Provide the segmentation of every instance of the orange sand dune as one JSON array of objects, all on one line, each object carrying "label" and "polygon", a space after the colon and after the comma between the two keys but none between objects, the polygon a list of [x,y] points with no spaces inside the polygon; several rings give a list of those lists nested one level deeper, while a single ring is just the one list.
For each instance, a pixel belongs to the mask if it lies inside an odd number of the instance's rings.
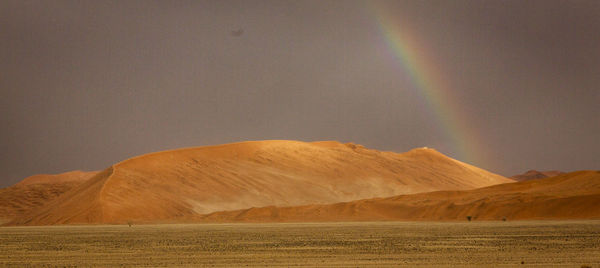
[{"label": "orange sand dune", "polygon": [[544,171],[530,170],[522,174],[516,175],[509,178],[516,180],[517,181],[525,181],[529,180],[546,178],[551,177],[557,176],[565,173],[560,171],[555,170],[551,171]]},{"label": "orange sand dune", "polygon": [[39,207],[54,199],[69,190],[79,185],[99,172],[73,171],[55,175],[50,175],[44,174],[31,176],[10,187],[0,189],[0,221],[8,220],[25,213],[34,208]]},{"label": "orange sand dune", "polygon": [[140,156],[118,163],[56,199],[51,203],[16,220],[12,224],[28,224],[33,225],[79,223],[122,223],[128,221],[162,221],[196,216],[213,212],[267,206],[293,206],[311,204],[324,204],[362,199],[441,190],[464,190],[514,181],[447,157],[432,149],[420,148],[401,154],[367,149],[359,145],[334,142],[256,141],[160,152]]},{"label": "orange sand dune", "polygon": [[389,220],[466,220],[467,215],[476,220],[500,220],[504,218],[511,220],[538,219],[600,219],[600,171],[579,171],[545,179],[497,185],[468,191],[443,191],[363,200],[325,205],[313,205],[293,207],[273,207],[253,208],[235,211],[218,212],[195,218],[196,221],[215,222],[282,222],[313,221],[366,221]]},{"label": "orange sand dune", "polygon": [[100,172],[94,171],[89,172],[77,170],[75,171],[65,172],[65,173],[50,175],[52,174],[40,174],[31,176],[24,179],[15,185],[22,186],[36,184],[41,184],[69,182],[81,182],[85,181]]}]

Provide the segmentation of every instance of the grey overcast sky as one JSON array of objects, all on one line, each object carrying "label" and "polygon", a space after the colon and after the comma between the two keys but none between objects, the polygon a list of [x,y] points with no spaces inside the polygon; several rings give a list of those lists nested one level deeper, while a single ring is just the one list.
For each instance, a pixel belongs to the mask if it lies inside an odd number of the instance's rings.
[{"label": "grey overcast sky", "polygon": [[[374,149],[401,152],[424,146],[436,148],[444,154],[506,176],[532,169],[569,171],[600,168],[600,1],[510,0],[467,1],[457,0],[372,2],[354,1],[47,1],[4,0],[0,2],[0,165],[2,172],[0,187],[11,185],[29,175],[74,170],[98,170],[135,155],[175,148],[264,139],[329,140],[358,143]],[[418,86],[384,35],[376,10],[385,10],[388,21],[409,32],[440,75],[445,94],[453,98],[455,113],[469,116],[465,122],[480,142],[479,157],[464,159],[440,122],[440,116],[420,93]]]}]

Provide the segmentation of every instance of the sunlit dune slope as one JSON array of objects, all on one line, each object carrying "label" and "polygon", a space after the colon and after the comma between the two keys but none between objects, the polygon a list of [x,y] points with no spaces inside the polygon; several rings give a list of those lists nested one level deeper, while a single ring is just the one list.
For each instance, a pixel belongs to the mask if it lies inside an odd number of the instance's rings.
[{"label": "sunlit dune slope", "polygon": [[254,208],[236,211],[217,212],[197,218],[196,220],[212,222],[282,222],[305,221],[365,221],[388,220],[466,220],[467,215],[476,220],[500,220],[504,218],[510,220],[537,219],[600,219],[600,171],[579,171],[545,179],[497,185],[468,191],[443,191],[363,200],[325,205],[314,205],[291,207],[272,207]]},{"label": "sunlit dune slope", "polygon": [[54,175],[41,174],[28,177],[16,184],[10,187],[0,189],[0,221],[4,220],[8,220],[25,213],[32,209],[43,205],[71,189],[79,185],[99,172],[70,171],[65,173]]},{"label": "sunlit dune slope", "polygon": [[564,172],[554,170],[550,171],[544,171],[530,170],[522,174],[516,175],[509,178],[516,180],[517,181],[525,181],[529,180],[546,178],[551,177],[557,176],[565,173],[562,173]]},{"label": "sunlit dune slope", "polygon": [[50,204],[16,220],[14,224],[112,223],[121,223],[131,220],[148,222],[190,217],[213,212],[267,206],[293,206],[311,204],[324,204],[362,199],[441,190],[463,190],[514,181],[449,158],[432,149],[416,149],[402,154],[372,150],[353,144],[343,144],[336,142],[256,141],[169,151],[147,154],[120,162],[76,188],[63,195]]},{"label": "sunlit dune slope", "polygon": [[40,174],[31,176],[24,179],[15,185],[18,186],[23,186],[35,184],[52,184],[68,182],[78,182],[80,183],[85,181],[100,172],[97,171],[91,171],[89,172],[77,170],[58,174]]}]

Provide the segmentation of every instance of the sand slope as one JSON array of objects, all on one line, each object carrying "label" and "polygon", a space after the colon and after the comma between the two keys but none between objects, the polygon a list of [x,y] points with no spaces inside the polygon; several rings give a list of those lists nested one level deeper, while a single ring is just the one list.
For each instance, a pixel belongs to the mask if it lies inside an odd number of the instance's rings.
[{"label": "sand slope", "polygon": [[449,158],[432,149],[420,148],[401,154],[367,149],[359,145],[334,142],[256,141],[204,147],[183,149],[147,154],[118,163],[56,199],[52,203],[16,220],[12,224],[30,224],[34,225],[76,223],[122,223],[128,221],[160,221],[192,217],[213,212],[267,206],[293,206],[311,204],[324,204],[362,199],[441,190],[464,190],[514,181],[506,178]]},{"label": "sand slope", "polygon": [[445,191],[363,200],[325,205],[314,205],[282,208],[274,207],[253,208],[244,210],[213,213],[196,219],[200,221],[217,222],[282,222],[305,221],[362,221],[385,220],[456,220],[465,221],[467,216],[472,216],[476,220],[500,220],[505,217],[509,220],[524,219],[600,219],[600,171],[579,171],[545,179],[497,185],[468,191]]},{"label": "sand slope", "polygon": [[41,206],[51,201],[71,189],[81,184],[99,172],[70,171],[65,173],[54,175],[43,174],[31,176],[10,187],[0,189],[0,221],[5,221],[21,215],[33,209]]},{"label": "sand slope", "polygon": [[53,184],[71,182],[76,182],[80,183],[85,181],[97,174],[100,171],[92,171],[88,172],[84,171],[77,170],[58,174],[40,174],[31,176],[24,179],[15,185],[18,186],[23,186],[37,184]]},{"label": "sand slope", "polygon": [[509,178],[516,180],[517,181],[525,181],[529,180],[546,178],[551,177],[557,176],[565,173],[556,170],[550,171],[544,171],[530,170],[522,174],[516,175]]}]

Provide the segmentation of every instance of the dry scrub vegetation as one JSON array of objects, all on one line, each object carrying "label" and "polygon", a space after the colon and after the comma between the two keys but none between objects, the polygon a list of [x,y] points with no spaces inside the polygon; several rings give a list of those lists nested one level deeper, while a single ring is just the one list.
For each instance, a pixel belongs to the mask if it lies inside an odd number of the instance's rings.
[{"label": "dry scrub vegetation", "polygon": [[528,221],[524,222],[464,222],[458,223],[398,222],[270,224],[193,224],[89,226],[17,227],[0,228],[0,265],[11,267],[44,266],[101,266],[105,267],[128,266],[170,267],[191,266],[359,266],[388,266],[407,265],[446,266],[450,265],[471,266],[519,266],[536,265],[542,267],[552,265],[600,267],[600,221]]}]

